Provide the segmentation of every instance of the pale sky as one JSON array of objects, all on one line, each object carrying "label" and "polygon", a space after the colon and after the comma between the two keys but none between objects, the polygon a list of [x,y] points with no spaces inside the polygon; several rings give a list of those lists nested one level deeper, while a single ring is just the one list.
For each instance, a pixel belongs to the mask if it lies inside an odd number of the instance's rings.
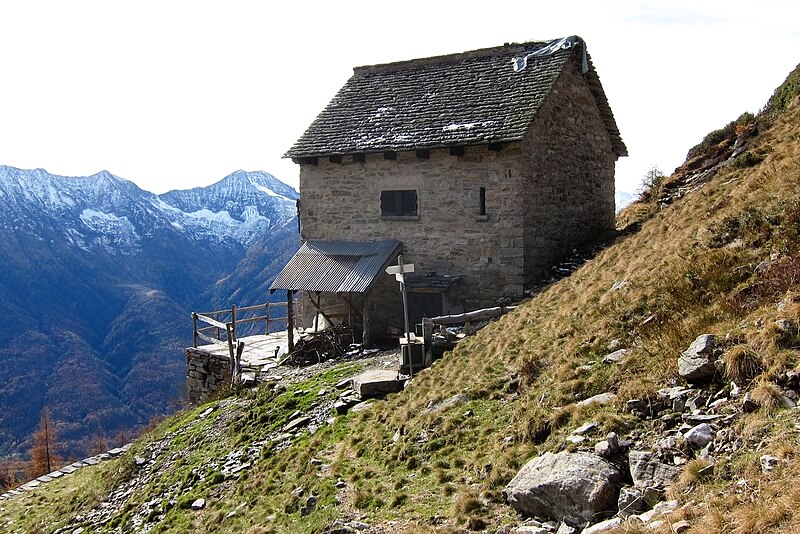
[{"label": "pale sky", "polygon": [[306,1],[204,0],[71,1],[0,0],[0,164],[24,168],[43,168],[54,174],[81,176],[107,170],[156,193],[211,184],[238,169],[266,171],[297,187],[298,166],[281,158],[358,66],[444,54],[531,40],[544,40],[576,34],[585,39],[630,155],[617,163],[617,189],[632,192],[652,164],[669,174],[701,138],[746,111],[757,112],[800,60],[800,3],[795,0],[704,1],[700,0],[520,1]]}]

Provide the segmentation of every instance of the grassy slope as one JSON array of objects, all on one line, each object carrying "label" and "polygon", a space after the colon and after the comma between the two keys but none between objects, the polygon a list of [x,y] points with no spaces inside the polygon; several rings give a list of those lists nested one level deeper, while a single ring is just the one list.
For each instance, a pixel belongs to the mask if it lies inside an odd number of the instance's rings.
[{"label": "grassy slope", "polygon": [[[98,504],[111,489],[131,476],[131,457],[147,443],[181,427],[187,428],[158,461],[175,454],[181,457],[145,488],[138,489],[107,526],[125,528],[134,509],[157,494],[175,496],[154,531],[320,532],[338,518],[384,525],[392,531],[442,532],[517,524],[520,518],[503,503],[501,489],[528,459],[545,451],[561,449],[570,430],[591,419],[601,423],[600,435],[615,430],[622,437],[647,436],[651,424],[625,413],[624,404],[629,398],[655,398],[656,389],[680,382],[676,372],[677,355],[700,333],[716,333],[730,353],[735,346],[755,355],[763,372],[747,385],[766,406],[739,419],[735,426],[746,446],[731,457],[720,458],[714,476],[698,481],[687,475],[671,494],[689,505],[680,513],[691,519],[698,532],[791,532],[800,530],[800,444],[793,425],[798,417],[788,410],[768,409],[777,383],[785,379],[786,370],[798,370],[800,307],[800,107],[796,106],[777,118],[751,149],[766,159],[728,167],[700,188],[662,210],[654,203],[633,205],[619,219],[642,227],[635,232],[621,232],[617,240],[569,277],[558,282],[462,344],[412,381],[407,390],[362,412],[349,414],[284,448],[266,447],[248,473],[238,480],[223,480],[208,472],[201,481],[190,473],[211,460],[260,440],[285,421],[289,412],[313,403],[311,396],[258,392],[233,405],[213,432],[195,420],[200,410],[179,414],[137,443],[129,458],[49,484],[47,488],[0,504],[0,529],[10,519],[25,532],[48,532]],[[626,365],[581,367],[604,356],[614,338],[630,350]],[[606,391],[618,393],[617,402],[601,407],[575,407],[575,401]],[[766,452],[785,460],[770,476],[761,475],[757,458]],[[335,382],[344,371],[321,377],[297,388],[311,392]],[[314,511],[306,517],[298,512],[309,493],[320,497]],[[437,411],[434,404],[457,394],[465,394],[465,402]],[[203,511],[187,510],[188,498],[205,497],[209,503]],[[775,319],[787,319],[790,329],[777,329]],[[616,281],[628,281],[621,290],[610,290]],[[298,486],[304,490],[303,497],[292,496]],[[623,532],[637,532],[637,526],[625,526]],[[755,269],[764,260],[768,268]]]}]

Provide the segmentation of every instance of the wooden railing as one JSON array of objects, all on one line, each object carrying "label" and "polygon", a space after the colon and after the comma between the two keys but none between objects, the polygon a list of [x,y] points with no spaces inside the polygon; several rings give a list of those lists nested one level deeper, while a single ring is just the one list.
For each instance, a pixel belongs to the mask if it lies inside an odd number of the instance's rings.
[{"label": "wooden railing", "polygon": [[[242,325],[264,323],[264,334],[271,334],[271,324],[279,323],[286,326],[296,314],[294,309],[289,309],[288,303],[281,303],[268,302],[260,305],[241,307],[234,305],[229,309],[218,310],[209,312],[192,312],[193,328],[193,347],[198,347],[198,339],[210,344],[226,344],[229,338],[233,340],[237,339],[237,331]],[[285,315],[274,316],[270,311],[283,309]],[[257,328],[249,330],[248,334],[253,335],[261,330]],[[298,305],[295,301],[293,308]],[[198,325],[203,322],[206,326]]]},{"label": "wooden railing", "polygon": [[[209,312],[192,312],[193,330],[193,347],[198,348],[198,340],[210,344],[227,346],[231,362],[232,380],[236,381],[240,370],[241,355],[244,349],[244,342],[239,339],[238,332],[245,325],[253,325],[248,330],[247,334],[254,335],[262,330],[256,325],[263,322],[265,335],[271,334],[271,324],[279,323],[287,328],[288,334],[289,352],[293,351],[293,333],[294,317],[298,315],[296,308],[300,304],[295,300],[292,304],[281,302],[268,302],[254,306],[240,307],[234,305],[229,309],[217,310]],[[274,315],[271,310],[285,310],[283,315]]]}]

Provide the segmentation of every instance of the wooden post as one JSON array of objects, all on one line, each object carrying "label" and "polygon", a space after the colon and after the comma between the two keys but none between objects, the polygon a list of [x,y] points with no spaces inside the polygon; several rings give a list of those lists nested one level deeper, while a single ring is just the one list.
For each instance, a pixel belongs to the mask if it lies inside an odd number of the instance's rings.
[{"label": "wooden post", "polygon": [[234,380],[235,372],[235,352],[233,344],[233,339],[231,325],[229,322],[226,326],[227,336],[227,340],[229,351],[229,356],[230,360],[229,364],[231,375],[232,385]]},{"label": "wooden post", "polygon": [[198,333],[197,326],[197,314],[196,312],[192,312],[193,328],[193,348],[197,348]]},{"label": "wooden post", "polygon": [[288,349],[289,353],[293,352],[294,348],[294,317],[293,294],[292,290],[287,290],[287,327]]},{"label": "wooden post", "polygon": [[237,305],[233,304],[231,310],[231,315],[232,331],[233,337],[235,340],[236,336],[236,306]]},{"label": "wooden post", "polygon": [[241,376],[241,358],[245,345],[244,341],[238,341],[237,345],[236,356],[236,360],[234,370],[232,374],[232,383],[235,385],[241,382],[240,374]]},{"label": "wooden post", "polygon": [[422,324],[423,338],[426,346],[430,346],[432,344],[433,322],[430,318],[424,316],[422,320]]},{"label": "wooden post", "polygon": [[269,333],[269,302],[265,303],[265,334],[268,335]]}]

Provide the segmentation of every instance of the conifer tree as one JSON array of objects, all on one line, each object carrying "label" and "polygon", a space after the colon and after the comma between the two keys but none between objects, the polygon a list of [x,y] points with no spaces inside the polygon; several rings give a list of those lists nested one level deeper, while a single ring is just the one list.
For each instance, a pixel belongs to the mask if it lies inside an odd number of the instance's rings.
[{"label": "conifer tree", "polygon": [[39,424],[33,436],[33,446],[31,452],[31,461],[29,469],[29,474],[33,477],[37,477],[52,472],[59,461],[55,453],[56,432],[50,414],[49,409],[45,408],[42,413]]}]

